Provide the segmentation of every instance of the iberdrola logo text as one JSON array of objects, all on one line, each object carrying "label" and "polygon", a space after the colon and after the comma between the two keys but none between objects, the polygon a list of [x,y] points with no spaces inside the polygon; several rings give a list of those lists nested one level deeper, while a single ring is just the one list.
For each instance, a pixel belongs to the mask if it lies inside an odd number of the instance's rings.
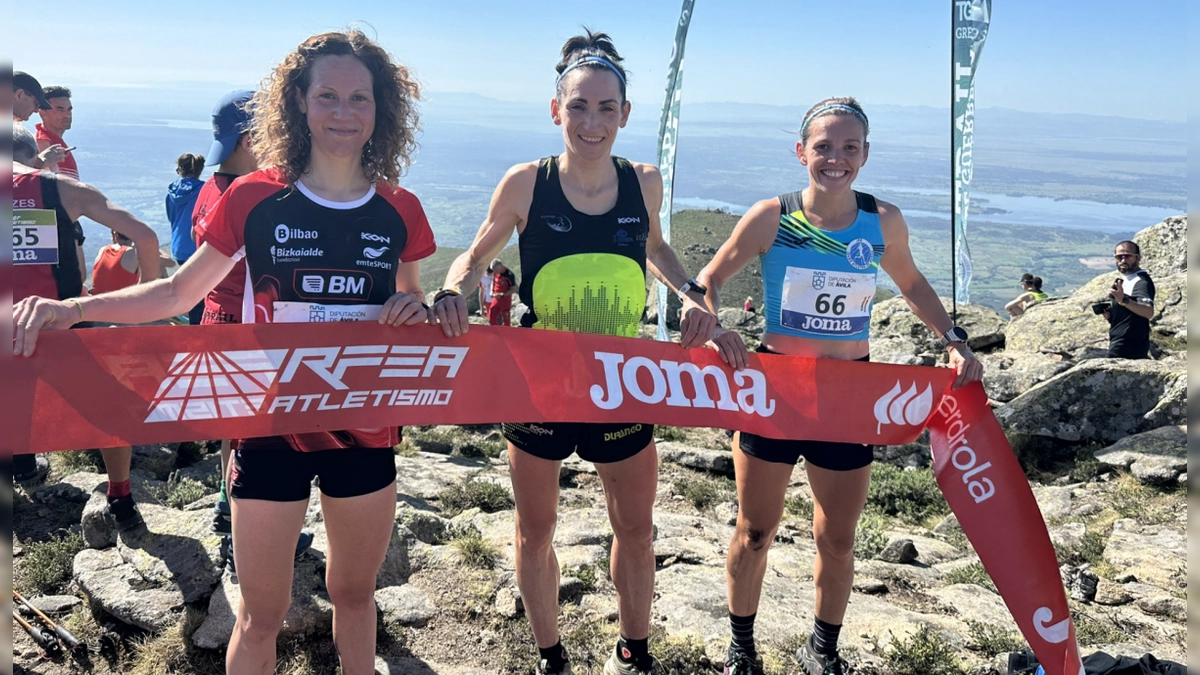
[{"label": "iberdrola logo text", "polygon": [[[749,368],[733,372],[733,380],[738,389],[734,394],[726,370],[715,365],[699,367],[692,363],[666,360],[656,361],[640,356],[627,359],[624,354],[597,351],[593,356],[604,365],[605,383],[593,385],[590,389],[591,400],[599,409],[612,410],[621,406],[627,394],[636,401],[647,404],[663,404],[673,407],[710,408],[769,417],[775,412],[776,402],[767,395],[766,378],[761,371]],[[648,391],[639,380],[639,374],[643,370],[648,377],[650,386]],[[693,395],[689,396],[684,386],[685,374]],[[715,386],[715,400],[709,386]]]}]

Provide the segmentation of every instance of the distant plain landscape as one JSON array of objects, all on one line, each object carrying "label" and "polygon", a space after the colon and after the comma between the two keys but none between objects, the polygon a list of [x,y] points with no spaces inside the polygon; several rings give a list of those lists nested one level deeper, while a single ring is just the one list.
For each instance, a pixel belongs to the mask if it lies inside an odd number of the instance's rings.
[{"label": "distant plain landscape", "polygon": [[[1032,113],[984,108],[977,112],[973,196],[968,228],[975,273],[971,299],[998,309],[1020,291],[1015,280],[1026,270],[1043,277],[1051,295],[1065,295],[1101,272],[1087,267],[1081,259],[1108,256],[1114,243],[1186,208],[1186,137],[1183,123],[1110,117]],[[703,251],[719,246],[742,210],[758,200],[803,187],[807,178],[792,153],[802,107],[737,104],[683,104],[674,207],[696,211],[672,217],[677,245],[694,249],[685,258],[695,272],[705,261]],[[403,184],[421,198],[442,248],[455,249],[468,245],[484,216],[493,187],[510,165],[561,151],[561,131],[550,122],[546,104],[504,102],[473,95],[434,92],[422,107],[424,126],[419,153]],[[211,97],[185,91],[141,101],[106,90],[78,89],[75,94],[75,128],[66,135],[75,150],[82,177],[155,228],[165,246],[170,240],[162,203],[167,186],[174,178],[174,159],[182,152],[207,152]],[[948,110],[867,104],[872,123],[870,157],[857,186],[901,207],[910,225],[915,259],[941,295],[950,295]],[[633,160],[654,162],[658,109],[636,108],[614,151]],[[108,239],[107,230],[86,221],[88,262]],[[427,266],[430,280],[446,267],[454,251],[446,250]]]}]

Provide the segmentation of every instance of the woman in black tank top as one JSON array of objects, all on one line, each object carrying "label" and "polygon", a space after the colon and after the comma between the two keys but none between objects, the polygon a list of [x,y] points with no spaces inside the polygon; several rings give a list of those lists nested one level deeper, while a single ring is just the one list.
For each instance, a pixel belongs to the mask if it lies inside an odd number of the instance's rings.
[{"label": "woman in black tank top", "polygon": [[[528,308],[521,326],[637,337],[645,304],[647,267],[675,291],[688,284],[688,275],[662,237],[657,215],[662,202],[662,180],[657,168],[611,155],[614,139],[631,111],[621,59],[605,33],[589,33],[569,39],[563,49],[556,95],[551,103],[551,117],[563,132],[563,154],[513,166],[497,186],[485,221],[471,248],[455,260],[433,305],[433,314],[449,337],[469,330],[463,292],[517,231],[522,265],[520,298]],[[573,672],[558,637],[558,564],[551,544],[557,517],[559,466],[574,451],[595,464],[606,491],[613,530],[612,573],[619,594],[621,639],[603,672],[607,675],[630,675],[659,672],[646,647],[655,567],[652,543],[652,509],[657,485],[657,460],[651,424],[518,424],[519,420],[503,420],[517,512],[517,580],[540,654],[536,673],[547,675]],[[704,345],[716,325],[715,315],[704,307],[702,288],[683,297],[681,344],[688,348]]]}]

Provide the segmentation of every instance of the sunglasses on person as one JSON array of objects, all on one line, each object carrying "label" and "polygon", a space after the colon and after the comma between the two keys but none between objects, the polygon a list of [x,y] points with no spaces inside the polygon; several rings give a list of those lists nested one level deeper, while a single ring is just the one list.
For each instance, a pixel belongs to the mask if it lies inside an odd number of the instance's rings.
[{"label": "sunglasses on person", "polygon": [[1136,257],[1138,254],[1114,254],[1114,260],[1123,260]]}]

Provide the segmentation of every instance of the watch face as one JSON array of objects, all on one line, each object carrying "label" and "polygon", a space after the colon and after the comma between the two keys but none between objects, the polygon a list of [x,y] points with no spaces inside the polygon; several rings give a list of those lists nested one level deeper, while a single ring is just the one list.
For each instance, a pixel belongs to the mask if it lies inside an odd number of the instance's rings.
[{"label": "watch face", "polygon": [[947,331],[945,338],[947,342],[966,342],[968,339],[968,335],[965,330],[956,326]]}]

